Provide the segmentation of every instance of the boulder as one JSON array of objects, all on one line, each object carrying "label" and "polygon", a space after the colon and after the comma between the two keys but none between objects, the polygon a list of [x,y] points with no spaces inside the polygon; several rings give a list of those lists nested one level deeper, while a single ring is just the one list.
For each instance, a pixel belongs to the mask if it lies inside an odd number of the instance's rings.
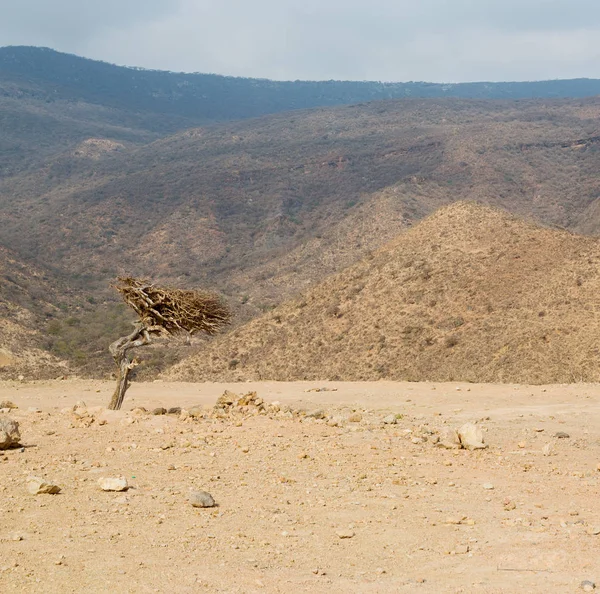
[{"label": "boulder", "polygon": [[9,418],[0,418],[0,450],[8,449],[19,445],[20,440],[19,423]]},{"label": "boulder", "polygon": [[484,444],[482,428],[473,423],[465,423],[458,431],[458,433],[462,447],[469,450],[484,449],[488,446]]}]

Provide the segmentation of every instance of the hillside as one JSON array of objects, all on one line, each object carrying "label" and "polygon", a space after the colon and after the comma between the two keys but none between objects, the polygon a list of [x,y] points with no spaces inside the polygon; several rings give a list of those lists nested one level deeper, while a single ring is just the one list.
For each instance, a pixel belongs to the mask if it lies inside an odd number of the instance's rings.
[{"label": "hillside", "polygon": [[[123,311],[117,313],[108,283],[123,272],[183,286],[213,288],[225,294],[235,311],[238,325],[267,310],[356,261],[443,205],[463,198],[484,202],[542,222],[592,234],[600,232],[599,132],[600,98],[549,101],[395,100],[353,106],[297,111],[191,129],[144,144],[93,136],[43,160],[41,165],[0,179],[0,245],[8,246],[19,260],[34,262],[52,277],[76,290],[77,299],[60,297],[67,310],[52,322],[53,335],[46,335],[53,353],[85,364],[91,373],[104,374],[112,365],[104,347],[128,321]],[[78,327],[94,328],[93,337],[77,332]],[[111,320],[103,334],[102,320]]]},{"label": "hillside", "polygon": [[190,74],[148,70],[118,66],[38,47],[10,46],[0,48],[0,178],[39,166],[40,161],[90,138],[109,139],[122,144],[143,144],[177,131],[211,123],[255,117],[292,110],[342,105],[397,98],[435,98],[450,97],[488,99],[587,97],[600,94],[600,80],[585,79],[507,83],[434,84],[419,82],[395,83],[336,81],[293,81],[285,82],[194,73]]},{"label": "hillside", "polygon": [[[125,272],[181,283],[214,284],[232,296],[250,295],[256,307],[273,305],[321,275],[334,272],[395,235],[400,227],[419,219],[444,203],[464,198],[481,200],[545,222],[595,233],[600,229],[595,207],[600,186],[595,173],[600,166],[597,120],[600,115],[600,99],[555,102],[397,101],[297,112],[185,131],[145,146],[106,150],[97,143],[60,154],[37,171],[0,180],[0,243],[50,269],[59,268],[89,288]],[[287,269],[290,278],[276,291],[271,284]],[[329,260],[325,269],[315,266],[315,255]],[[369,232],[356,233],[362,224]]]},{"label": "hillside", "polygon": [[47,343],[44,337],[45,321],[60,315],[56,288],[52,287],[47,276],[38,268],[33,265],[21,261],[8,250],[0,247],[0,378],[15,378],[22,374],[28,377],[55,377],[67,371],[67,365],[58,358],[47,351]]},{"label": "hillside", "polygon": [[599,380],[600,324],[596,315],[600,307],[600,240],[535,226],[517,219],[507,213],[471,203],[460,202],[444,207],[364,260],[334,276],[293,300],[208,345],[202,352],[172,368],[167,378],[190,381],[295,380],[301,379],[447,381],[549,383]]}]

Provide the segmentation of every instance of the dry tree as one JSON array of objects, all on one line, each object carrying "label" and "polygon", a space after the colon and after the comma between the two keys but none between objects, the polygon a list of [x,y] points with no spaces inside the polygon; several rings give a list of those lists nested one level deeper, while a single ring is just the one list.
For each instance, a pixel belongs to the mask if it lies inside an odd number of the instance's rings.
[{"label": "dry tree", "polygon": [[129,354],[133,349],[150,344],[153,336],[167,337],[183,333],[190,335],[200,331],[212,335],[231,321],[231,313],[226,303],[218,296],[212,293],[200,290],[186,290],[168,287],[158,287],[144,280],[130,277],[120,277],[113,287],[120,293],[123,299],[139,316],[132,333],[119,339],[110,345],[109,350],[118,368],[117,385],[109,405],[110,409],[117,410],[121,408],[125,393],[129,386],[131,372],[140,362]]}]

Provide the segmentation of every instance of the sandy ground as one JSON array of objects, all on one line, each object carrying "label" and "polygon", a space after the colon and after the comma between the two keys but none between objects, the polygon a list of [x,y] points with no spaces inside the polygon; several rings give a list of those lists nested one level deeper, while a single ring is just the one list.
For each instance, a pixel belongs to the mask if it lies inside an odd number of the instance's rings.
[{"label": "sandy ground", "polygon": [[[20,408],[4,415],[19,420],[24,448],[0,452],[0,592],[224,592],[239,593],[536,592],[577,592],[585,579],[600,583],[600,385],[539,386],[406,383],[314,383],[182,384],[158,382],[132,385],[121,413],[93,408],[107,403],[114,385],[108,382],[67,380],[35,383],[0,382],[0,400],[11,400]],[[129,412],[131,407],[212,405],[227,387],[238,393],[255,390],[262,399],[309,410],[321,407],[342,426],[330,426],[326,420],[259,416],[194,420]],[[456,428],[468,420],[482,425],[488,450],[444,450],[433,445],[430,432],[448,425]],[[55,481],[63,490],[57,495],[29,495],[24,482],[30,473]],[[131,487],[126,493],[102,492],[97,485],[98,477],[126,476]],[[194,509],[187,500],[190,489],[208,490],[219,504],[216,508]],[[87,427],[67,411],[78,401],[84,401],[95,419]],[[402,416],[395,425],[385,425],[380,421],[391,412]],[[348,421],[355,410],[363,417],[358,423]],[[305,392],[323,386],[329,391]]]}]

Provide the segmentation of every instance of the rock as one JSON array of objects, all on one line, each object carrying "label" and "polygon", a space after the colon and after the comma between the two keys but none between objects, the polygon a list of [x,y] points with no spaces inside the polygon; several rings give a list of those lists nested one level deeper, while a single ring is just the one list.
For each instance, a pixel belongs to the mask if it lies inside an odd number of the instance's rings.
[{"label": "rock", "polygon": [[181,413],[181,407],[172,407],[167,410],[167,414],[172,415],[177,415]]},{"label": "rock", "polygon": [[596,525],[597,526],[592,526],[586,529],[587,534],[595,536],[598,535],[600,535],[600,526]]},{"label": "rock", "polygon": [[444,427],[440,432],[439,436],[439,440],[435,447],[441,447],[447,449],[461,449],[462,445],[458,434],[456,430],[450,427]]},{"label": "rock", "polygon": [[19,423],[18,423],[12,419],[0,419],[0,450],[6,450],[18,446],[21,439],[21,435],[19,432]]},{"label": "rock", "polygon": [[7,400],[5,401],[0,402],[0,409],[8,409],[12,410],[14,409],[18,409],[18,406],[13,403],[12,401]]},{"label": "rock", "polygon": [[105,477],[99,479],[98,482],[99,487],[104,491],[112,491],[117,492],[126,491],[129,487],[127,480],[124,478],[117,478]]},{"label": "rock", "polygon": [[44,494],[56,494],[60,492],[61,488],[55,484],[39,477],[33,476],[29,476],[26,482],[27,486],[27,490],[33,495]]},{"label": "rock", "polygon": [[3,450],[18,446],[21,438],[19,430],[19,426],[18,422],[8,418],[0,418],[0,450]]},{"label": "rock", "polygon": [[359,413],[353,413],[348,417],[348,421],[352,423],[360,423],[362,420],[362,415]]},{"label": "rock", "polygon": [[167,413],[167,409],[166,409],[163,407],[158,407],[154,409],[153,409],[151,414],[154,415],[164,415]]},{"label": "rock", "polygon": [[462,447],[469,450],[484,449],[488,447],[483,442],[483,433],[481,427],[473,423],[466,423],[458,430],[458,434]]},{"label": "rock", "polygon": [[306,418],[322,419],[325,418],[325,411],[322,409],[318,409],[311,411],[306,414]]},{"label": "rock", "polygon": [[481,486],[483,486],[483,489],[488,490],[492,490],[494,489],[494,485],[491,483],[485,483]]},{"label": "rock", "polygon": [[191,407],[188,412],[189,416],[195,418],[202,418],[204,415],[204,410],[202,406],[200,405],[196,405],[192,407]]},{"label": "rock", "polygon": [[596,587],[595,583],[589,580],[585,580],[581,582],[580,587],[583,591],[589,592],[593,591]]},{"label": "rock", "polygon": [[555,455],[555,452],[553,444],[549,442],[544,445],[542,449],[542,452],[544,456],[550,456]]},{"label": "rock", "polygon": [[382,422],[384,423],[382,424],[396,424],[397,422],[396,416],[392,414],[389,415],[383,418]]},{"label": "rock", "polygon": [[346,530],[342,529],[336,531],[336,535],[341,539],[349,539],[354,537],[355,535],[354,531],[347,529]]},{"label": "rock", "polygon": [[203,491],[192,491],[189,496],[189,501],[193,507],[200,508],[204,508],[213,507],[216,505],[214,500],[212,496],[207,492]]},{"label": "rock", "polygon": [[570,438],[570,435],[568,433],[561,431],[554,433],[554,437],[560,439],[565,439]]}]

